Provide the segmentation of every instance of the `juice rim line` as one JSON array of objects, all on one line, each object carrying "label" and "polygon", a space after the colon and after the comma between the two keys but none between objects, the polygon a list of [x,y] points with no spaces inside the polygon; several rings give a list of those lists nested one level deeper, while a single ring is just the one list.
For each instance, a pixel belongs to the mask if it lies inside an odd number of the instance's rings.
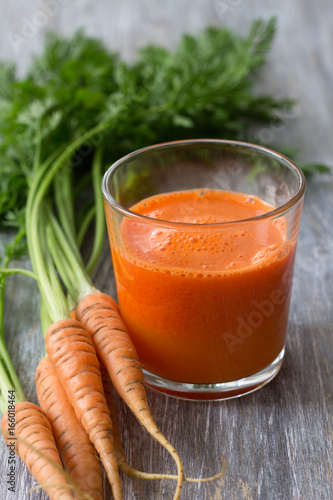
[{"label": "juice rim line", "polygon": [[[149,146],[135,151],[121,158],[111,166],[106,172],[103,177],[101,186],[104,198],[110,207],[127,217],[138,222],[139,221],[161,226],[170,227],[180,227],[187,228],[200,226],[206,228],[229,227],[233,225],[250,223],[273,219],[285,214],[291,209],[296,206],[303,196],[305,191],[305,177],[301,169],[291,160],[285,156],[268,148],[254,144],[240,141],[233,141],[213,139],[195,139],[187,140],[173,141]],[[203,223],[203,224],[183,222],[175,222],[152,218],[132,211],[121,206],[112,196],[108,188],[109,180],[121,166],[126,161],[135,156],[140,156],[147,151],[172,148],[179,146],[189,146],[203,144],[237,147],[262,153],[279,161],[297,174],[298,180],[298,186],[295,195],[283,205],[273,210],[261,215],[245,219],[241,219],[233,221],[214,223]]]}]

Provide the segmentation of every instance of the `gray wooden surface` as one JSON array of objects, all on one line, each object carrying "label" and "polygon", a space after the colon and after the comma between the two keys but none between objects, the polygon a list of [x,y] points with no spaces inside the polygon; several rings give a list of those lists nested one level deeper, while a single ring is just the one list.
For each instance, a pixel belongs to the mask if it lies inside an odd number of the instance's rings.
[{"label": "gray wooden surface", "polygon": [[[324,500],[333,498],[332,450],[333,446],[333,379],[332,375],[333,323],[333,244],[332,224],[333,204],[333,179],[326,177],[319,177],[308,183],[301,229],[288,333],[286,358],[282,370],[275,380],[258,392],[240,399],[217,403],[190,403],[165,397],[149,391],[151,409],[161,429],[180,452],[187,476],[201,476],[213,474],[220,470],[224,456],[226,464],[225,476],[212,484],[185,484],[181,498],[191,500],[254,499],[295,500]],[[55,12],[15,51],[10,33],[23,36],[26,19],[36,22],[42,3],[36,0],[0,0],[0,58],[15,59],[23,73],[31,54],[40,50],[46,28],[69,34],[77,27],[84,26],[88,34],[102,37],[110,47],[121,51],[127,59],[133,58],[137,47],[148,42],[155,42],[171,47],[183,32],[195,32],[209,24],[229,26],[241,32],[246,31],[252,19],[277,15],[278,33],[266,67],[262,72],[259,89],[281,96],[296,97],[299,103],[293,116],[284,116],[284,124],[279,130],[269,127],[258,131],[259,136],[280,145],[285,144],[299,147],[303,159],[324,161],[333,165],[333,57],[333,5],[331,0],[251,0],[180,0],[97,0],[53,0]],[[44,350],[39,322],[39,297],[36,285],[23,277],[9,278],[6,299],[6,333],[8,347],[28,399],[36,401],[33,379],[34,370]],[[117,398],[117,404],[125,448],[129,462],[139,469],[151,471],[174,471],[172,459],[143,432],[133,416]],[[174,485],[169,481],[146,482],[123,477],[124,499],[172,499]],[[6,479],[8,454],[2,439],[0,445],[0,499],[28,499],[28,489],[36,484],[22,464],[17,471],[17,494],[7,492]],[[106,244],[105,254],[96,273],[96,282],[99,287],[114,294],[114,285],[108,248]],[[40,491],[31,494],[31,499],[45,499],[46,495]],[[105,484],[105,499],[112,498],[109,488]]]}]

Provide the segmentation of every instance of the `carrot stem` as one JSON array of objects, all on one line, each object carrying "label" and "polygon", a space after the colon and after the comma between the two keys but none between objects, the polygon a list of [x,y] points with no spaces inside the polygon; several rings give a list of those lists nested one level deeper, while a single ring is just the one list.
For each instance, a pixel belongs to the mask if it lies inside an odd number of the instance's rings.
[{"label": "carrot stem", "polygon": [[67,239],[70,243],[75,253],[79,258],[79,254],[77,250],[76,231],[74,217],[73,197],[72,188],[71,170],[69,165],[64,165],[60,172],[54,177],[54,189],[56,206],[59,219]]},{"label": "carrot stem", "polygon": [[27,211],[26,215],[27,237],[28,249],[34,272],[38,275],[39,279],[38,283],[40,291],[47,308],[52,321],[69,316],[69,310],[52,262],[46,244],[45,229],[42,225],[41,214],[41,208],[43,200],[42,192],[38,192],[34,201],[31,198],[33,190],[30,190],[28,196]]},{"label": "carrot stem", "polygon": [[[5,285],[7,276],[11,274],[15,274],[19,273],[27,275],[31,277],[36,277],[30,271],[21,269],[7,268],[10,262],[10,258],[7,254],[3,263],[4,267],[0,271],[0,410],[3,415],[8,407],[8,390],[14,390],[15,394],[15,401],[20,402],[25,401],[25,395],[9,355],[5,344],[4,311]],[[18,243],[24,235],[26,231],[20,231],[14,240],[14,244]]]},{"label": "carrot stem", "polygon": [[[66,239],[62,229],[55,217],[51,214],[48,214],[48,221],[53,232],[52,237],[54,248],[58,245],[59,249],[63,257],[59,263],[58,272],[59,270],[60,275],[65,283],[69,281],[76,284],[69,287],[69,291],[73,299],[77,300],[79,292],[84,295],[90,293],[95,289],[85,269],[81,258],[78,260],[71,246]],[[70,276],[66,275],[68,270]],[[73,293],[73,286],[75,290]]]},{"label": "carrot stem", "polygon": [[73,300],[76,300],[77,296],[75,288],[72,284],[74,281],[74,275],[72,270],[64,256],[62,251],[58,244],[55,234],[50,222],[54,217],[51,213],[48,214],[49,222],[46,228],[47,238],[49,249],[54,262],[56,267],[58,271],[63,268],[65,269],[61,272],[61,276],[69,294]]},{"label": "carrot stem", "polygon": [[45,341],[45,335],[47,330],[52,323],[52,321],[49,315],[45,304],[43,300],[41,300],[40,305],[40,314],[41,326],[43,334],[43,335]]},{"label": "carrot stem", "polygon": [[86,266],[87,273],[91,275],[97,264],[103,247],[105,236],[105,220],[103,202],[103,198],[101,189],[102,175],[102,162],[103,152],[102,147],[98,147],[95,154],[92,169],[92,177],[95,200],[95,207],[96,211],[95,218],[95,233],[93,247],[89,260]]},{"label": "carrot stem", "polygon": [[81,247],[82,244],[90,225],[92,222],[96,213],[96,207],[92,206],[88,212],[86,214],[80,225],[78,232],[77,239],[78,247]]},{"label": "carrot stem", "polygon": [[[7,409],[7,402],[8,390],[12,389],[13,387],[10,379],[6,370],[4,366],[3,359],[0,365],[0,411],[3,415]],[[1,351],[1,358],[3,357],[3,353]]]},{"label": "carrot stem", "polygon": [[1,390],[0,401],[2,405],[1,412],[4,413],[3,408],[3,404],[5,404],[5,409],[7,409],[8,394],[8,390],[15,390],[15,398],[16,402],[20,402],[25,401],[25,396],[19,380],[6,348],[3,342],[1,340],[0,345],[0,355],[1,361],[0,365],[1,371],[1,376],[2,386]]},{"label": "carrot stem", "polygon": [[26,269],[20,268],[11,268],[3,269],[5,268],[0,268],[0,278],[3,276],[7,276],[16,274],[20,274],[31,278],[37,281],[38,283],[38,276],[32,271]]}]

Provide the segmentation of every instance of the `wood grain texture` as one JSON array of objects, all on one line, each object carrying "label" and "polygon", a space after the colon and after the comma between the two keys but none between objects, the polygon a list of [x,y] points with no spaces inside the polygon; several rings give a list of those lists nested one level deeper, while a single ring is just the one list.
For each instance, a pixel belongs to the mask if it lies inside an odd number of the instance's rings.
[{"label": "wood grain texture", "polygon": [[[194,500],[324,500],[333,498],[332,452],[333,448],[333,376],[333,238],[331,221],[333,210],[333,181],[329,177],[319,177],[309,182],[306,195],[299,244],[288,333],[286,358],[281,372],[274,381],[258,392],[240,399],[219,403],[191,403],[168,398],[149,391],[148,396],[152,411],[162,431],[177,448],[184,462],[186,474],[190,476],[202,476],[216,473],[222,467],[222,456],[227,460],[225,477],[211,484],[185,484],[182,498]],[[250,2],[243,0],[181,0],[125,0],[121,1],[59,0],[57,10],[16,53],[9,33],[23,34],[25,19],[34,20],[41,7],[38,0],[16,0],[12,2],[2,0],[0,4],[0,58],[15,59],[23,73],[31,55],[41,50],[46,30],[51,29],[70,35],[76,27],[84,26],[88,34],[102,37],[111,48],[118,50],[128,59],[133,59],[138,47],[150,42],[172,47],[183,32],[195,32],[209,24],[224,25],[245,33],[252,19],[277,15],[278,33],[266,67],[262,71],[258,90],[280,96],[296,97],[298,102],[294,116],[286,116],[282,127],[278,131],[272,127],[256,132],[275,144],[298,146],[304,159],[333,163],[333,99],[332,95],[333,73],[333,9],[331,0],[280,0],[254,0]],[[33,381],[34,370],[44,350],[39,321],[39,297],[36,285],[24,277],[10,277],[6,294],[6,334],[8,347],[28,399],[36,403]],[[116,399],[126,454],[131,465],[143,470],[175,472],[172,460],[142,429],[123,403]],[[28,497],[27,490],[35,484],[23,464],[17,469],[17,494],[7,492],[6,477],[8,453],[1,439],[0,460],[0,499],[40,500],[48,497],[39,490]],[[174,486],[170,481],[144,482],[123,477],[124,499],[171,499]],[[102,290],[115,295],[108,244],[96,273],[96,283]],[[105,484],[105,500],[111,497],[110,488]]]}]

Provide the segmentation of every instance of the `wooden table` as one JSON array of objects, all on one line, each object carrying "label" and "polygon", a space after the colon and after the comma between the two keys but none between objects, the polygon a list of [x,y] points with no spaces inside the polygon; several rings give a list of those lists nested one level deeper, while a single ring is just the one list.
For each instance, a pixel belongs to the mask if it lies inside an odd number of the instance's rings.
[{"label": "wooden table", "polygon": [[[332,424],[333,408],[332,350],[333,324],[333,244],[332,225],[333,203],[333,179],[324,175],[308,182],[300,236],[287,341],[286,358],[280,374],[265,388],[243,398],[215,403],[192,403],[173,399],[148,391],[149,402],[159,427],[180,452],[188,476],[206,476],[220,471],[224,459],[226,466],[225,476],[215,482],[206,484],[185,484],[181,498],[192,500],[253,499],[296,500],[323,500],[333,498],[333,473],[332,464],[333,430]],[[333,153],[333,57],[333,8],[331,0],[282,0],[278,2],[271,0],[210,0],[159,1],[147,0],[52,1],[58,7],[43,26],[15,52],[9,33],[22,34],[24,18],[33,21],[41,9],[39,1],[0,2],[0,58],[17,59],[21,73],[26,68],[30,54],[41,49],[45,29],[54,29],[67,34],[83,24],[90,35],[101,36],[113,49],[119,49],[126,58],[133,58],[137,47],[150,41],[172,46],[183,32],[196,32],[206,24],[225,25],[245,33],[252,19],[277,15],[278,33],[266,67],[262,71],[259,90],[282,96],[295,97],[299,101],[293,116],[285,116],[283,126],[278,130],[271,127],[258,133],[273,140],[275,145],[286,144],[299,147],[303,159],[322,161],[332,165]],[[36,284],[23,277],[12,277],[7,282],[5,325],[8,347],[28,399],[37,402],[32,375],[44,351],[39,321],[39,296]],[[140,469],[150,471],[174,471],[173,461],[142,429],[123,403],[116,399],[126,453],[130,464]],[[45,499],[46,495],[39,490],[29,497],[27,490],[35,484],[23,463],[17,467],[17,494],[7,492],[6,478],[8,453],[1,439],[0,460],[0,499]],[[167,480],[150,482],[123,477],[124,499],[171,499],[175,484]],[[96,283],[103,290],[115,294],[109,251],[106,244],[104,257],[95,275]],[[110,488],[105,483],[105,499],[111,498]]]}]

